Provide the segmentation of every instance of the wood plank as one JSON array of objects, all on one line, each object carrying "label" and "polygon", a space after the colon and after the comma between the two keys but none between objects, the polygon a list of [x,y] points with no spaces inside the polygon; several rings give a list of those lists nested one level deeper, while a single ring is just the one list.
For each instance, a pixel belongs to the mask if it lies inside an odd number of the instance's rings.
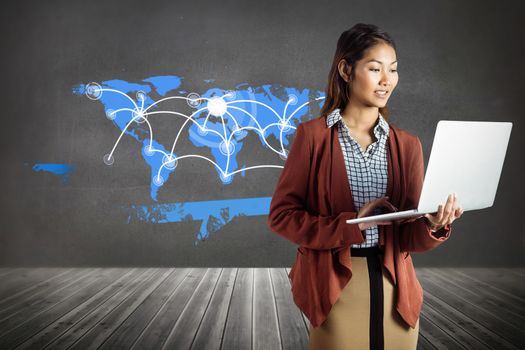
[{"label": "wood plank", "polygon": [[[0,348],[34,349],[91,348],[113,349],[146,348],[190,348],[197,349],[262,348],[307,349],[309,322],[293,302],[288,268],[234,269],[132,269],[10,268],[0,269],[0,276],[5,298],[0,303]],[[424,305],[421,313],[418,349],[525,349],[525,299],[513,292],[523,289],[525,268],[417,268],[417,274],[424,288]]]},{"label": "wood plank", "polygon": [[496,315],[486,310],[483,305],[472,303],[464,296],[462,291],[452,284],[440,281],[436,281],[436,279],[426,271],[429,269],[419,269],[418,278],[424,286],[424,288],[432,291],[435,296],[445,301],[451,306],[469,317],[477,321],[487,328],[492,330],[514,344],[517,345],[521,343],[523,338],[522,331],[513,325],[504,321]]},{"label": "wood plank", "polygon": [[191,269],[187,268],[175,268],[169,277],[161,283],[158,288],[149,295],[139,306],[110,336],[98,349],[129,349],[159,311],[165,304],[179,286]]},{"label": "wood plank", "polygon": [[[294,302],[294,304],[297,309],[300,312],[304,322],[305,326],[307,330],[308,336],[309,336],[311,324],[309,320],[305,314],[300,310]],[[287,278],[290,290],[290,294],[292,295],[292,302],[293,300],[293,296],[291,290],[291,282],[288,276],[290,272],[291,268],[286,268]]]},{"label": "wood plank", "polygon": [[[510,303],[505,303],[505,301],[499,300],[492,295],[485,293],[470,286],[467,283],[468,280],[455,278],[452,273],[445,277],[442,273],[438,273],[437,269],[428,268],[427,273],[434,279],[436,283],[441,283],[444,285],[450,285],[451,289],[474,305],[483,305],[483,309],[493,315],[500,320],[509,324],[513,327],[521,331],[525,330],[525,318],[511,310],[514,306]],[[523,336],[525,337],[525,332],[523,332]]]},{"label": "wood plank", "polygon": [[521,328],[525,328],[525,304],[520,303],[518,298],[510,296],[496,288],[491,288],[477,279],[473,279],[463,274],[458,274],[452,269],[431,268],[428,272],[435,275],[443,281],[448,281],[454,284],[464,291],[466,296],[473,302],[478,303],[483,303],[484,307],[503,318]]},{"label": "wood plank", "polygon": [[220,349],[223,334],[228,316],[228,311],[231,300],[236,277],[239,269],[237,268],[224,268],[220,277],[216,288],[211,299],[198,330],[194,341],[191,346],[192,349],[202,349],[211,350]]},{"label": "wood plank", "polygon": [[453,350],[458,349],[470,349],[463,347],[452,338],[445,332],[434,323],[422,312],[420,315],[420,336],[422,336],[436,348],[439,349]]},{"label": "wood plank", "polygon": [[255,268],[254,271],[253,317],[253,349],[278,349],[282,348],[279,330],[277,311],[269,271],[267,268]]},{"label": "wood plank", "polygon": [[449,305],[444,301],[432,294],[432,291],[426,290],[424,292],[424,308],[430,307],[444,314],[458,327],[460,327],[490,347],[496,349],[509,349],[518,350],[519,348],[513,345],[505,339],[491,330],[485,327],[475,320],[471,319]]},{"label": "wood plank", "polygon": [[234,287],[223,337],[221,345],[221,349],[252,349],[252,337],[253,319],[252,315],[253,295],[253,282],[254,268],[241,268],[238,272]]},{"label": "wood plank", "polygon": [[193,295],[185,306],[181,314],[171,331],[163,347],[169,349],[190,349],[200,324],[208,306],[212,295],[222,272],[222,268],[208,268],[201,282],[194,291]]},{"label": "wood plank", "polygon": [[57,274],[48,279],[37,284],[33,287],[29,287],[18,292],[4,299],[0,303],[0,321],[12,314],[15,314],[25,307],[45,298],[56,290],[68,285],[77,280],[85,274],[85,270],[75,269],[66,269],[65,272]]},{"label": "wood plank", "polygon": [[182,282],[176,290],[139,337],[131,349],[161,349],[171,331],[194,292],[197,287],[202,281],[207,269],[203,268],[194,268],[187,274]]},{"label": "wood plank", "polygon": [[286,270],[283,268],[271,268],[270,273],[277,310],[278,321],[282,344],[282,349],[308,349],[308,331],[301,313],[294,303],[290,289],[290,285]]},{"label": "wood plank", "polygon": [[419,334],[418,337],[417,350],[433,350],[438,349],[432,345],[430,341],[425,338],[422,334]]},{"label": "wood plank", "polygon": [[520,276],[525,277],[525,268],[516,267],[510,268],[507,269],[514,273],[519,275]]},{"label": "wood plank", "polygon": [[53,268],[41,267],[39,268],[22,268],[17,270],[15,274],[11,274],[2,278],[0,285],[0,300],[2,300],[20,292],[29,287],[46,280],[61,272],[63,268]]},{"label": "wood plank", "polygon": [[139,275],[123,288],[106,300],[78,322],[68,329],[57,338],[52,341],[48,346],[48,348],[55,349],[65,349],[72,345],[80,337],[87,332],[105,317],[112,310],[116,307],[142,283],[151,277],[150,273],[154,271],[154,269],[139,268]]},{"label": "wood plank", "polygon": [[174,270],[167,268],[159,268],[149,274],[149,277],[142,283],[115,308],[109,313],[98,323],[87,332],[77,339],[76,342],[68,349],[97,349],[128,317],[169,275]]},{"label": "wood plank", "polygon": [[7,278],[8,278],[7,276],[19,273],[23,268],[21,267],[2,267],[4,268],[0,268],[0,283],[1,281],[3,283],[2,279]]},{"label": "wood plank", "polygon": [[74,280],[70,281],[66,284],[61,286],[44,298],[33,302],[21,309],[15,310],[8,315],[5,315],[0,322],[0,337],[4,337],[8,333],[39,314],[49,309],[61,301],[80,291],[85,286],[97,279],[96,274],[101,269],[86,269],[84,275],[81,270],[80,272]]},{"label": "wood plank", "polygon": [[458,325],[451,319],[444,314],[435,309],[428,305],[424,305],[421,312],[424,316],[431,320],[431,321],[451,338],[452,338],[463,347],[467,349],[485,350],[492,349],[484,343],[480,341],[462,328],[462,327]]},{"label": "wood plank", "polygon": [[[91,277],[85,279],[93,281],[82,285],[78,292],[73,294],[69,297],[65,298],[43,312],[37,314],[25,322],[20,326],[15,328],[0,338],[0,348],[11,348],[20,344],[37,333],[51,323],[93,296],[106,286],[109,281],[114,278],[114,270],[110,269],[100,269]],[[80,271],[87,271],[84,269],[76,269]]]},{"label": "wood plank", "polygon": [[497,288],[513,296],[520,298],[522,302],[525,301],[525,287],[523,279],[515,277],[505,273],[505,269],[499,268],[474,268],[456,268],[457,272],[469,277],[478,279],[478,280],[490,285],[494,288]]},{"label": "wood plank", "polygon": [[143,271],[139,271],[138,269],[116,268],[116,276],[107,282],[107,286],[102,290],[94,294],[92,298],[77,306],[44,328],[20,345],[17,349],[42,349],[70,329],[96,309],[109,298],[141,275]]}]

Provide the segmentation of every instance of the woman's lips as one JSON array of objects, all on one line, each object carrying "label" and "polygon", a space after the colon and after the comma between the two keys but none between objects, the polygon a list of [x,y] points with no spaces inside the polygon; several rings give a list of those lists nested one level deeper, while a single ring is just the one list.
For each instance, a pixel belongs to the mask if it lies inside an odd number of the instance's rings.
[{"label": "woman's lips", "polygon": [[385,92],[381,92],[382,90],[378,90],[374,92],[374,95],[380,98],[386,98],[388,95],[388,91],[384,90],[382,91],[386,91]]}]

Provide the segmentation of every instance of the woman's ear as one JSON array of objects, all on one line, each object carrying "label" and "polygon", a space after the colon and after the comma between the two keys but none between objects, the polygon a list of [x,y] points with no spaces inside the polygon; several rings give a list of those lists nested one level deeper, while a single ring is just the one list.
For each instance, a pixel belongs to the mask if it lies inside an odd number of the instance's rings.
[{"label": "woman's ear", "polygon": [[351,65],[348,65],[346,61],[343,58],[338,64],[338,70],[340,75],[343,79],[344,81],[348,82],[350,79]]}]

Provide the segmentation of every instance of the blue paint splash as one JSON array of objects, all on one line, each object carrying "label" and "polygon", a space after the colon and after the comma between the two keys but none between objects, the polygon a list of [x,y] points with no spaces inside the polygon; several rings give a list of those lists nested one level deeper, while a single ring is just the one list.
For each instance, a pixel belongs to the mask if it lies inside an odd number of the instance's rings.
[{"label": "blue paint splash", "polygon": [[69,177],[71,173],[75,172],[76,166],[72,164],[50,164],[38,163],[33,165],[32,170],[39,172],[47,172],[51,173],[60,177],[63,184],[65,184],[69,181]]},{"label": "blue paint splash", "polygon": [[203,240],[211,234],[219,230],[237,216],[251,216],[268,215],[270,204],[272,197],[257,197],[251,198],[188,202],[148,205],[134,205],[128,208],[129,212],[128,223],[135,221],[158,224],[159,223],[167,223],[202,220],[202,222],[197,236],[198,240]]}]

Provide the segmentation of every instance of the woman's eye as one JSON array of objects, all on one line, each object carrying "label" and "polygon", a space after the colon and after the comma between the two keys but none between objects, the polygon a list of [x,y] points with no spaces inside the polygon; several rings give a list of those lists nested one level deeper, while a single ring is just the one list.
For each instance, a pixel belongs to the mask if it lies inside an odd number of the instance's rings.
[{"label": "woman's eye", "polygon": [[[378,71],[381,69],[376,69],[372,68],[372,69],[369,70],[371,71]],[[393,72],[397,72],[397,70],[390,70]]]}]

